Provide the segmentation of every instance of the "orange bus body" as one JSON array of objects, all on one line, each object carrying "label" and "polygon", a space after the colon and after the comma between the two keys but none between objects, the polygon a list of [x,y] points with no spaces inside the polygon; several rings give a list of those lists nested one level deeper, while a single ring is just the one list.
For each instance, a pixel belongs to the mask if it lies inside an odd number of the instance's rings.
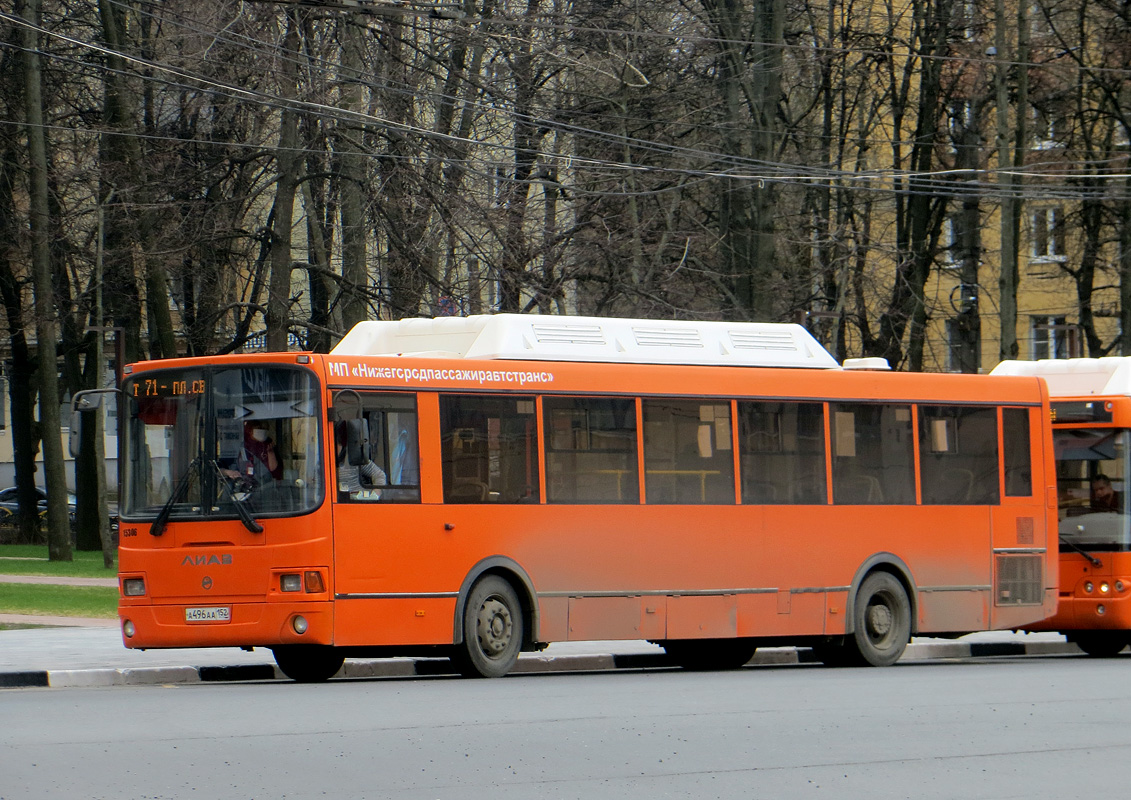
[{"label": "orange bus body", "polygon": [[1006,362],[996,370],[999,374],[1043,376],[1049,383],[1053,419],[1054,457],[1057,463],[1060,547],[1058,605],[1056,614],[1045,620],[1024,627],[1030,631],[1058,631],[1093,656],[1112,656],[1131,642],[1131,511],[1124,502],[1118,509],[1098,511],[1090,507],[1089,478],[1105,471],[1123,498],[1131,476],[1127,463],[1131,456],[1131,395],[1125,374],[1131,367],[1131,357],[1109,357],[1015,362]]},{"label": "orange bus body", "polygon": [[[885,611],[862,618],[853,606],[862,583],[876,572],[893,576],[910,601],[912,634],[948,634],[1028,626],[1056,611],[1055,491],[1047,392],[1039,379],[859,371],[486,361],[386,356],[291,354],[145,362],[133,366],[126,385],[139,388],[168,369],[189,370],[238,365],[284,365],[310,374],[321,422],[317,456],[325,466],[317,502],[298,516],[262,516],[258,533],[240,519],[172,515],[156,535],[152,515],[123,513],[120,529],[120,614],[127,648],[332,646],[345,655],[455,648],[470,635],[465,607],[473,587],[486,575],[498,575],[512,586],[521,606],[524,650],[556,641],[638,639],[669,643],[742,639],[758,644],[823,644],[840,642],[864,619],[883,628]],[[1022,409],[1029,424],[1031,487],[1026,496],[1009,496],[1004,468],[996,472],[998,501],[976,505],[924,504],[920,469],[915,469],[914,502],[899,505],[834,503],[831,403],[896,403],[910,408],[909,430],[918,430],[924,406],[970,406],[996,409],[1000,453],[1002,408]],[[536,482],[530,503],[444,502],[441,403],[449,396],[521,399],[533,413]],[[335,494],[333,412],[370,393],[414,400],[419,448],[419,503],[342,503]],[[745,400],[821,403],[824,420],[825,495],[808,504],[743,503],[737,410]],[[618,397],[635,406],[637,462],[634,470],[607,470],[605,491],[640,500],[587,503],[548,503],[546,404],[557,398]],[[734,454],[734,498],[728,503],[649,504],[640,408],[653,397],[709,401],[719,414],[709,433]],[[1001,569],[1017,555],[1031,560],[1029,598],[1011,595]],[[1062,569],[1079,574],[1077,556],[1065,554]],[[916,462],[923,456],[919,437],[912,437]]]}]

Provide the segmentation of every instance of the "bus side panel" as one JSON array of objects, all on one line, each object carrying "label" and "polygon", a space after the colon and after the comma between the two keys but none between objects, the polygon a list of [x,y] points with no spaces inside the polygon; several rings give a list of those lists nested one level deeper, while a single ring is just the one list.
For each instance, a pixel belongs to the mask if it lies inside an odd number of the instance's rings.
[{"label": "bus side panel", "polygon": [[967,632],[981,629],[986,627],[990,618],[991,589],[981,589],[934,591],[919,591],[919,629],[920,633]]},{"label": "bus side panel", "polygon": [[[919,594],[920,626],[923,631],[981,630],[988,626],[985,598],[992,582],[988,514],[985,508],[933,507],[609,506],[355,504],[336,506],[337,644],[451,643],[456,593],[476,564],[491,555],[511,559],[530,576],[542,610],[540,641],[607,638],[696,638],[838,634],[844,631],[847,590],[860,566],[881,551],[910,566]],[[381,595],[412,595],[395,600],[376,599]],[[370,600],[346,599],[352,595],[370,595]],[[892,530],[903,534],[893,542]]]},{"label": "bus side panel", "polygon": [[339,597],[335,604],[335,644],[344,646],[353,645],[427,645],[451,643],[455,605],[455,597],[437,598],[418,597],[394,598]]},{"label": "bus side panel", "polygon": [[[990,514],[985,506],[863,506],[766,507],[766,556],[771,568],[782,576],[778,588],[794,589],[791,612],[774,633],[822,633],[833,636],[845,632],[848,622],[845,616],[850,585],[857,570],[872,558],[891,565],[905,564],[918,595],[911,599],[917,606],[919,632],[973,631],[988,628],[990,621],[988,606],[992,581]],[[798,624],[798,592],[808,592],[823,588],[828,593],[820,615],[826,620],[823,628],[810,620]],[[764,614],[749,629],[776,627]]]}]

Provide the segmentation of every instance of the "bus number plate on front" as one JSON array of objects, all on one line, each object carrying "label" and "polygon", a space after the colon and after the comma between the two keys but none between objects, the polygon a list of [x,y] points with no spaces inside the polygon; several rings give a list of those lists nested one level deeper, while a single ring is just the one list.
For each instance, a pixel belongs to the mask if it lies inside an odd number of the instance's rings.
[{"label": "bus number plate on front", "polygon": [[185,618],[187,622],[225,622],[230,621],[230,615],[231,611],[230,607],[190,607],[185,609]]}]

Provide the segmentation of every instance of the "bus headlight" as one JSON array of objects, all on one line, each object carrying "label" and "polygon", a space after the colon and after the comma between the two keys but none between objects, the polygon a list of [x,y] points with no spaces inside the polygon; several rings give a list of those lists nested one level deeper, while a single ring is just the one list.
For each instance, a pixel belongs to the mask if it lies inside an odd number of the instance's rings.
[{"label": "bus headlight", "polygon": [[297,634],[304,634],[308,628],[308,623],[304,616],[299,615],[294,617],[292,623],[292,627]]},{"label": "bus headlight", "polygon": [[1106,608],[1103,604],[1099,604],[1096,608],[1097,615],[1102,616],[1106,614]]},{"label": "bus headlight", "polygon": [[123,624],[123,632],[126,638],[131,638],[135,635],[136,631],[134,623],[130,620],[125,620]]},{"label": "bus headlight", "polygon": [[282,592],[298,592],[302,590],[302,576],[297,573],[288,573],[280,575],[280,587]]},{"label": "bus headlight", "polygon": [[1109,584],[1105,581],[1100,584],[1100,594],[1106,594],[1110,592],[1110,588]]},{"label": "bus headlight", "polygon": [[128,597],[145,596],[145,582],[143,578],[128,578],[122,581],[122,592],[124,596]]},{"label": "bus headlight", "polygon": [[1091,581],[1087,581],[1084,585],[1085,592],[1091,594],[1094,590],[1094,586]]}]

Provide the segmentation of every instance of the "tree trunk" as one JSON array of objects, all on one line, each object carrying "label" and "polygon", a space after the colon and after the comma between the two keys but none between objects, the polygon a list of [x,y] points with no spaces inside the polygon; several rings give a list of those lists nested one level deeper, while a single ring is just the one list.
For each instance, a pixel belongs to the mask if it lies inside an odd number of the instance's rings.
[{"label": "tree trunk", "polygon": [[[366,293],[368,284],[367,233],[365,209],[368,168],[368,160],[361,152],[364,126],[344,120],[338,121],[334,147],[337,155],[340,201],[342,276],[339,303],[343,333],[369,317]],[[362,111],[362,33],[364,29],[363,18],[357,15],[342,20],[342,76],[341,103],[346,112]]]},{"label": "tree trunk", "polygon": [[995,0],[995,79],[997,114],[997,145],[998,183],[1001,192],[1000,223],[1001,250],[998,288],[999,320],[999,359],[1004,360],[1016,359],[1019,354],[1017,335],[1017,297],[1019,281],[1019,253],[1022,179],[1017,168],[1023,167],[1027,148],[1028,70],[1018,67],[1015,104],[1016,116],[1012,152],[1010,145],[1009,110],[1010,101],[1007,77],[1013,64],[1026,65],[1029,58],[1027,4],[1019,2],[1017,16],[1018,44],[1016,58],[1010,58],[1007,49],[1007,31],[1009,27],[1004,0]]},{"label": "tree trunk", "polygon": [[288,9],[286,13],[287,27],[283,49],[284,56],[280,65],[281,89],[284,105],[281,115],[279,142],[276,152],[277,176],[271,232],[270,260],[271,270],[266,318],[266,348],[270,351],[283,352],[288,348],[292,260],[292,228],[297,185],[298,151],[298,112],[288,101],[296,97],[298,80],[296,61],[300,57],[297,13]]},{"label": "tree trunk", "polygon": [[50,252],[51,225],[49,212],[47,147],[45,130],[38,34],[33,27],[39,24],[39,0],[24,0],[21,13],[28,24],[24,29],[25,93],[29,163],[29,208],[32,269],[35,301],[37,346],[39,357],[39,413],[42,435],[47,515],[49,561],[71,561],[72,557],[63,451],[60,439],[60,414],[56,352],[57,332]]}]

